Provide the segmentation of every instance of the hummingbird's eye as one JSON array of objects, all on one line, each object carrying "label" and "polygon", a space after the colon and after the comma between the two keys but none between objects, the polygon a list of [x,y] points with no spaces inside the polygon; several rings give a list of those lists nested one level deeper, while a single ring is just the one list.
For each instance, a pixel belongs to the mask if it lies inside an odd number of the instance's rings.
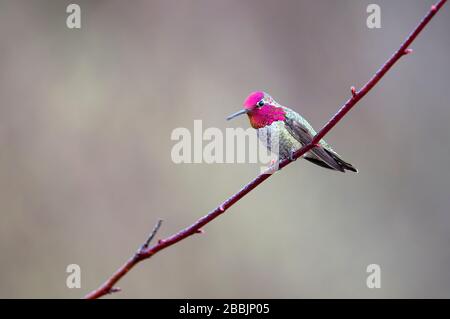
[{"label": "hummingbird's eye", "polygon": [[265,104],[263,100],[261,100],[256,104],[260,107],[264,106],[264,104]]}]

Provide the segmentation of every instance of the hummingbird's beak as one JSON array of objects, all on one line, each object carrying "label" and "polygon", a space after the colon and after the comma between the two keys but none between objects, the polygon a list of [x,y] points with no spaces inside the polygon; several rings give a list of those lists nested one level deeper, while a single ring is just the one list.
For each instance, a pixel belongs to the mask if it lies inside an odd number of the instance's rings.
[{"label": "hummingbird's beak", "polygon": [[226,118],[226,120],[230,120],[234,118],[243,114],[247,114],[248,112],[248,110],[247,109],[244,109],[240,110],[232,114]]}]

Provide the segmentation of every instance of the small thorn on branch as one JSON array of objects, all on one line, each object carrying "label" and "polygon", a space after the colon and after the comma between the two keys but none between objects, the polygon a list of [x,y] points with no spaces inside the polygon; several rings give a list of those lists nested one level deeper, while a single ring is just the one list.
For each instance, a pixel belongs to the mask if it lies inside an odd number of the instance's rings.
[{"label": "small thorn on branch", "polygon": [[116,293],[122,291],[122,289],[118,287],[111,287],[113,288],[109,289],[108,294],[111,294]]},{"label": "small thorn on branch", "polygon": [[356,95],[356,88],[353,86],[352,85],[350,89],[351,89],[352,96],[355,97]]},{"label": "small thorn on branch", "polygon": [[219,208],[220,211],[223,212],[225,211],[225,209],[224,205],[220,205]]},{"label": "small thorn on branch", "polygon": [[150,243],[151,242],[158,231],[162,224],[163,219],[159,219],[157,223],[152,231],[146,241],[141,247],[139,251],[141,253],[149,247]]},{"label": "small thorn on branch", "polygon": [[432,5],[431,7],[431,11],[433,12],[437,12],[437,6],[436,5]]},{"label": "small thorn on branch", "polygon": [[413,49],[409,48],[404,50],[404,55],[407,55],[413,52]]},{"label": "small thorn on branch", "polygon": [[196,233],[200,234],[204,234],[206,232],[201,228],[200,228],[196,230]]}]

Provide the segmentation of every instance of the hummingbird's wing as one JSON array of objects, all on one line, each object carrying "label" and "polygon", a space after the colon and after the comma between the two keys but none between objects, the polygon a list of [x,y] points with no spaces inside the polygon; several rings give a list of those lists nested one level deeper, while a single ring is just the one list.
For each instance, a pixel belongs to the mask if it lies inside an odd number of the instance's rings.
[{"label": "hummingbird's wing", "polygon": [[[309,151],[317,158],[305,156],[305,159],[309,160],[314,163],[323,167],[330,168],[344,173],[345,169],[356,170],[351,165],[343,161],[339,157],[328,145],[325,141],[321,140],[319,147],[315,147]],[[309,144],[313,139],[313,137],[316,133],[309,123],[298,115],[296,114],[293,116],[287,116],[285,120],[285,127],[292,136],[303,145]]]}]

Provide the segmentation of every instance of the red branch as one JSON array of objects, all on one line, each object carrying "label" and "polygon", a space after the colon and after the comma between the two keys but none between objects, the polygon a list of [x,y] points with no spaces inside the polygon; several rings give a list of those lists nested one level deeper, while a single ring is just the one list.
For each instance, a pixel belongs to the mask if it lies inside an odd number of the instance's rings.
[{"label": "red branch", "polygon": [[[84,297],[87,299],[95,299],[110,293],[120,291],[120,289],[113,286],[138,263],[149,258],[158,252],[194,234],[203,232],[201,228],[216,218],[271,176],[272,175],[266,172],[259,175],[215,209],[195,222],[191,225],[171,236],[160,240],[154,245],[149,247],[149,243],[156,233],[161,222],[159,222],[144,245],[121,267],[104,283],[97,289],[91,292]],[[352,96],[318,133],[315,136],[311,143],[304,146],[293,154],[293,160],[298,158],[316,146],[319,142],[355,105],[360,100],[370,91],[401,57],[412,52],[409,47],[418,35],[433,17],[441,8],[447,0],[441,0],[435,5],[431,6],[430,10],[401,46],[362,88],[358,92],[353,86],[351,89]],[[289,159],[279,162],[279,170],[293,162]]]}]

